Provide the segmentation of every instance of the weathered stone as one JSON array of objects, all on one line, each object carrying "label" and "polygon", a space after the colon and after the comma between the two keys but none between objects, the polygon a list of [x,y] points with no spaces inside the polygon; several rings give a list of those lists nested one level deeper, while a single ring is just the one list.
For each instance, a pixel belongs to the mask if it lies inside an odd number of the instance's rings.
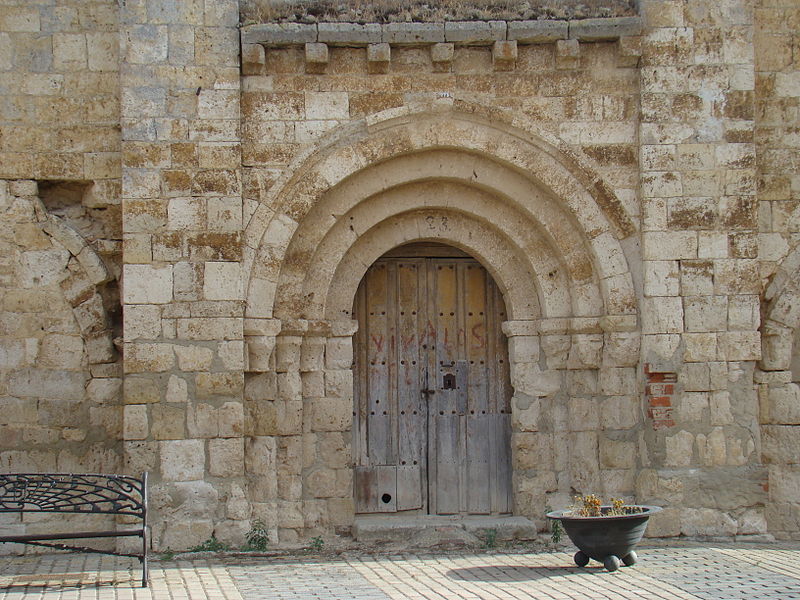
[{"label": "weathered stone", "polygon": [[645,535],[652,538],[667,537],[674,537],[681,534],[681,519],[682,509],[678,508],[665,508],[664,510],[651,516],[648,522],[648,526]]},{"label": "weathered stone", "polygon": [[569,30],[569,23],[565,21],[549,20],[542,21],[509,21],[507,27],[507,36],[509,40],[515,40],[522,44],[528,44],[551,43],[563,39],[567,39]]},{"label": "weathered stone", "polygon": [[142,440],[147,438],[149,433],[148,417],[147,412],[147,405],[126,405],[124,408],[124,419],[123,436],[125,440]]},{"label": "weathered stone", "polygon": [[800,450],[796,443],[796,439],[798,432],[798,426],[794,425],[771,425],[762,427],[762,451],[765,462],[779,465],[794,464],[800,464]]},{"label": "weathered stone", "polygon": [[124,265],[124,299],[127,304],[162,304],[172,301],[173,271],[171,266],[156,267],[149,265]]},{"label": "weathered stone", "polygon": [[175,481],[183,481],[202,480],[205,470],[205,455],[204,442],[200,440],[176,440],[172,441],[162,441],[159,446],[161,463],[160,465],[161,475],[164,480]]},{"label": "weathered stone", "polygon": [[669,466],[688,466],[692,464],[693,460],[693,454],[694,436],[690,433],[686,431],[682,431],[666,438],[666,460],[665,464]]},{"label": "weathered stone", "polygon": [[121,397],[121,387],[122,381],[118,378],[94,378],[88,382],[86,389],[86,397],[91,401],[100,404],[118,404]]},{"label": "weathered stone", "polygon": [[355,44],[361,44],[380,43],[382,40],[382,30],[380,24],[374,23],[367,23],[363,24],[355,23],[348,23],[324,22],[318,24],[318,41],[324,43],[331,45],[342,45],[347,46]]},{"label": "weathered stone", "polygon": [[504,71],[513,70],[515,66],[518,56],[517,42],[514,39],[509,41],[494,41],[492,48],[492,59],[495,70]]},{"label": "weathered stone", "polygon": [[716,427],[707,435],[699,433],[696,437],[696,444],[698,453],[699,461],[703,464],[711,466],[720,466],[726,464],[728,460],[725,435],[721,427]]},{"label": "weathered stone", "polygon": [[643,25],[641,17],[619,17],[617,18],[587,19],[569,20],[569,37],[575,39],[586,42],[590,42],[614,40],[624,36],[640,35]]},{"label": "weathered stone", "polygon": [[612,396],[602,402],[600,409],[601,424],[603,429],[607,430],[626,429],[632,428],[641,421],[639,401],[636,396]]},{"label": "weathered stone", "polygon": [[434,65],[440,65],[445,66],[452,62],[454,57],[455,51],[454,45],[451,43],[436,43],[431,46],[431,59]]},{"label": "weathered stone", "polygon": [[796,500],[800,491],[800,468],[796,465],[792,465],[784,466],[776,465],[770,467],[770,475],[769,479],[771,483],[770,490],[770,494],[771,500],[781,503],[791,503],[796,505]]},{"label": "weathered stone", "polygon": [[167,402],[176,402],[180,403],[187,402],[188,398],[188,388],[186,380],[174,375],[170,375],[165,398]]},{"label": "weathered stone", "polygon": [[39,397],[68,400],[83,400],[87,374],[80,372],[53,370],[22,369],[13,372],[8,380],[8,391],[13,395],[19,397]]},{"label": "weathered stone", "polygon": [[209,519],[194,519],[185,521],[167,521],[163,532],[159,538],[158,544],[160,548],[178,549],[195,547],[210,539],[214,531],[214,527],[213,522]]},{"label": "weathered stone", "polygon": [[329,58],[328,45],[324,43],[315,42],[305,44],[306,71],[312,73],[322,73],[329,62]]},{"label": "weathered stone", "polygon": [[212,476],[227,477],[231,477],[244,474],[244,442],[242,438],[230,438],[228,439],[215,439],[209,440],[208,445],[209,456],[208,471]]},{"label": "weathered stone", "polygon": [[556,43],[556,66],[560,69],[571,69],[578,68],[580,64],[580,45],[578,40],[572,39],[568,40],[558,40]]},{"label": "weathered stone", "polygon": [[263,46],[259,44],[251,44],[247,43],[242,45],[242,70],[244,75],[260,75],[264,67],[266,61],[265,54],[265,50]]},{"label": "weathered stone", "polygon": [[333,398],[324,398],[313,401],[313,406],[312,429],[315,431],[342,431],[349,430],[352,422],[352,400],[348,398],[343,399]]},{"label": "weathered stone", "polygon": [[221,437],[237,437],[241,436],[244,430],[244,410],[241,402],[225,402],[219,409],[219,433]]},{"label": "weathered stone", "polygon": [[572,341],[568,362],[568,366],[575,369],[586,368],[596,368],[600,366],[602,359],[603,335],[574,335]]},{"label": "weathered stone", "polygon": [[126,341],[133,341],[139,339],[144,339],[151,340],[158,339],[161,335],[161,313],[160,308],[156,305],[143,304],[145,305],[129,305],[125,307],[124,314],[124,333]]},{"label": "weathered stone", "polygon": [[599,484],[598,436],[596,432],[577,432],[569,435],[570,476],[573,488],[577,490],[586,490],[597,489]]},{"label": "weathered stone", "polygon": [[175,359],[172,344],[156,343],[125,343],[125,369],[126,373],[162,372],[170,370],[173,367]]},{"label": "weathered stone", "polygon": [[571,398],[568,407],[570,429],[573,431],[597,431],[599,423],[599,402],[592,398]]},{"label": "weathered stone", "polygon": [[392,44],[413,44],[445,42],[445,27],[444,23],[426,23],[418,22],[411,23],[392,22],[382,25],[382,42]]},{"label": "weathered stone", "polygon": [[173,347],[178,363],[179,368],[184,371],[204,371],[210,369],[213,359],[213,351],[208,348],[194,345],[190,346],[174,345]]},{"label": "weathered stone", "polygon": [[154,439],[159,440],[175,440],[186,438],[185,423],[185,412],[183,407],[178,407],[159,404],[155,404],[150,407],[151,421],[151,434]]},{"label": "weathered stone", "polygon": [[731,536],[737,533],[738,526],[735,520],[726,514],[713,509],[703,508],[688,508],[680,511],[681,534],[686,536],[721,535]]},{"label": "weathered stone", "polygon": [[190,438],[212,438],[217,437],[219,432],[218,413],[216,408],[211,404],[200,402],[190,404],[187,408],[186,419],[187,432]]},{"label": "weathered stone", "polygon": [[491,44],[495,41],[506,40],[506,22],[502,21],[490,21],[486,22],[476,21],[446,21],[444,24],[444,33],[446,42],[453,42],[467,45],[484,44]]},{"label": "weathered stone", "polygon": [[297,44],[317,41],[317,26],[297,23],[269,23],[260,25],[251,25],[242,29],[241,34],[242,44],[263,44],[268,45]]}]

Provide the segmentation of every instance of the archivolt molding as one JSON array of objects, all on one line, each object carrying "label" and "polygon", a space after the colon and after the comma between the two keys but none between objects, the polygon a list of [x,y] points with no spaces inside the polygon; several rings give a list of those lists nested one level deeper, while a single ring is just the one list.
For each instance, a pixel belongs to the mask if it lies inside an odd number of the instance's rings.
[{"label": "archivolt molding", "polygon": [[[536,276],[519,247],[497,230],[467,214],[449,210],[426,209],[411,211],[377,222],[342,253],[340,262],[330,271],[325,270],[326,265],[315,263],[303,285],[304,297],[313,297],[314,282],[326,282],[325,307],[309,307],[315,311],[323,311],[326,318],[340,318],[350,313],[355,290],[370,264],[387,251],[399,245],[416,240],[444,242],[467,251],[485,265],[501,288],[513,318],[527,319],[534,318],[540,314],[540,303],[535,282]],[[282,315],[286,309],[282,294],[277,308]]]},{"label": "archivolt molding", "polygon": [[[461,247],[483,261],[505,293],[529,280],[528,299],[506,302],[517,318],[636,314],[635,298],[628,265],[618,240],[633,233],[633,225],[616,197],[563,145],[469,106],[471,113],[459,111],[465,105],[452,104],[422,113],[398,109],[346,126],[292,168],[293,172],[258,209],[246,232],[247,266],[251,275],[248,292],[248,318],[271,318],[275,291],[279,288],[275,317],[339,318],[348,302],[326,283],[367,270],[364,264],[394,246],[385,241],[435,239]],[[438,216],[459,222],[458,233],[429,232],[424,225]],[[504,274],[498,264],[505,257],[520,263],[514,275]],[[476,237],[494,238],[495,251],[482,247]],[[434,180],[438,191],[449,187],[449,194],[423,187]]]}]

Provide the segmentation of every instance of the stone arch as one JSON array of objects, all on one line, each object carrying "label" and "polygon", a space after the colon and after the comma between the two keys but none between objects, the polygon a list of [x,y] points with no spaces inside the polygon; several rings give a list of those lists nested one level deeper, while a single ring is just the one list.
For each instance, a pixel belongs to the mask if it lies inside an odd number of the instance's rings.
[{"label": "stone arch", "polygon": [[[339,259],[330,276],[325,279],[327,285],[326,306],[320,316],[328,320],[347,318],[353,301],[353,293],[369,266],[384,253],[405,243],[417,241],[434,241],[448,244],[465,251],[481,262],[498,282],[505,297],[511,301],[510,318],[522,320],[536,319],[542,315],[539,287],[535,284],[537,276],[523,253],[523,249],[506,236],[468,213],[432,207],[424,210],[411,210],[375,223],[341,254],[331,255]],[[320,282],[326,265],[316,262],[303,284],[303,290],[307,290],[316,276]],[[559,265],[549,256],[545,256],[539,262],[550,267],[553,273]],[[396,194],[388,194],[384,202],[390,203]],[[410,186],[409,193],[417,186]],[[551,302],[549,295],[544,301]],[[565,279],[557,274],[556,279]]]},{"label": "stone arch", "polygon": [[[13,410],[9,412],[10,433],[0,449],[0,460],[7,469],[77,472],[117,471],[121,465],[120,438],[122,427],[119,394],[121,387],[109,320],[101,293],[102,286],[112,278],[100,258],[81,236],[59,218],[47,212],[38,197],[35,181],[16,182],[16,214],[8,221],[15,232],[13,252],[17,258],[13,282],[5,291],[20,304],[20,312],[28,324],[24,329],[4,340],[2,368],[11,368],[6,378],[10,394],[25,417],[18,420]],[[12,362],[8,360],[9,349],[14,350]],[[17,441],[24,433],[26,442]]]},{"label": "stone arch", "polygon": [[765,310],[762,322],[762,358],[755,376],[759,388],[762,459],[768,469],[768,485],[769,497],[765,511],[768,530],[777,537],[796,539],[800,536],[800,506],[795,491],[796,481],[800,481],[800,385],[796,365],[798,350],[795,346],[800,325],[800,246],[783,260],[765,292]]},{"label": "stone arch", "polygon": [[764,371],[789,370],[793,351],[793,332],[800,327],[800,247],[797,247],[782,261],[765,292],[766,304],[762,327],[762,359],[760,365]]},{"label": "stone arch", "polygon": [[61,287],[66,299],[72,307],[74,315],[85,341],[89,365],[104,364],[114,362],[115,356],[110,323],[98,288],[112,279],[103,261],[82,236],[56,216],[46,214],[40,222],[42,229],[57,243],[64,247],[73,256],[71,274],[62,282]]},{"label": "stone arch", "polygon": [[[452,180],[492,193],[504,205],[520,211],[528,223],[540,223],[568,265],[575,257],[570,246],[579,239],[584,250],[582,264],[573,270],[588,269],[603,299],[604,314],[635,314],[635,296],[627,263],[619,241],[634,233],[634,225],[620,202],[596,174],[575,156],[565,145],[530,129],[530,123],[501,119],[502,114],[480,107],[449,104],[421,112],[394,110],[348,125],[299,158],[283,181],[277,183],[252,218],[246,232],[245,272],[249,272],[247,316],[271,319],[275,293],[282,277],[284,286],[310,263],[310,249],[338,220],[363,199],[413,181]],[[570,236],[553,221],[571,224]],[[288,254],[291,241],[298,249]]]}]

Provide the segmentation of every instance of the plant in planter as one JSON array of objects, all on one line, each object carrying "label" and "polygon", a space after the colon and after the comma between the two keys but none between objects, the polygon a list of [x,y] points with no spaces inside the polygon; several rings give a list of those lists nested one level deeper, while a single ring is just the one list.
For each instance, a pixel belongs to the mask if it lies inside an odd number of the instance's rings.
[{"label": "plant in planter", "polygon": [[575,497],[575,505],[565,510],[548,512],[546,517],[560,522],[572,542],[578,547],[578,551],[574,556],[575,563],[580,567],[586,566],[591,559],[601,562],[608,571],[616,571],[620,565],[631,566],[637,561],[637,556],[633,549],[643,536],[649,517],[662,509],[656,506],[626,505],[622,500],[612,499],[611,505],[603,505],[599,497],[593,494]]}]

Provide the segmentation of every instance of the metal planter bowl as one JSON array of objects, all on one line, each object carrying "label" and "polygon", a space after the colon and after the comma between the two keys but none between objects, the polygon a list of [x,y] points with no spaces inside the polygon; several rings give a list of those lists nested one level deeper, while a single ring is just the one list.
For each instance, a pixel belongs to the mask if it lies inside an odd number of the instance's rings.
[{"label": "metal planter bowl", "polygon": [[[662,509],[656,506],[635,506],[634,509],[642,509],[638,512],[617,516],[604,515],[595,517],[576,516],[565,510],[549,512],[546,516],[550,519],[559,520],[570,539],[579,550],[574,557],[575,563],[582,568],[592,559],[603,563],[607,571],[616,571],[622,562],[626,567],[635,564],[637,557],[633,549],[643,536],[650,516]],[[609,512],[612,506],[601,506],[601,512]]]}]

